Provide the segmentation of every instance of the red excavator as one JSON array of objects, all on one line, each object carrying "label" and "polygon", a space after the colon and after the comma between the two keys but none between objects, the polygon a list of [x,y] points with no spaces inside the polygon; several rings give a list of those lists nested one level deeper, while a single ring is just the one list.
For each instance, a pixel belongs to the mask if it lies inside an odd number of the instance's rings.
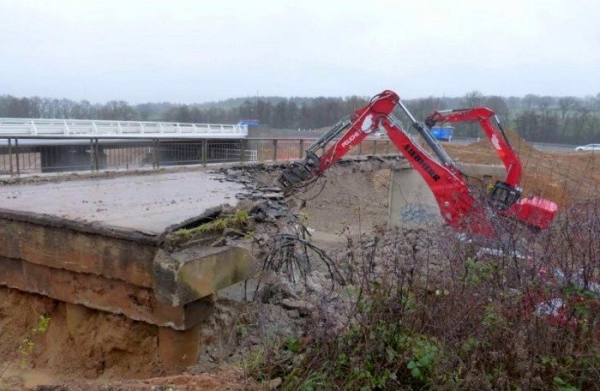
[{"label": "red excavator", "polygon": [[[284,169],[278,181],[286,195],[316,179],[366,137],[379,131],[385,131],[392,142],[412,166],[417,170],[431,190],[438,204],[442,217],[448,225],[461,231],[491,237],[497,235],[496,222],[506,219],[515,220],[537,231],[545,229],[550,225],[557,213],[557,204],[537,196],[521,198],[520,182],[522,170],[521,160],[511,146],[494,112],[484,107],[446,111],[435,111],[423,122],[418,122],[412,115],[394,91],[386,90],[372,98],[368,104],[336,124],[307,149],[304,161],[293,163]],[[445,122],[478,122],[483,129],[506,168],[507,174],[505,180],[496,182],[492,190],[483,197],[469,185],[467,178],[431,134],[430,129],[433,125]],[[413,126],[437,157],[435,158],[409,136],[398,119],[391,113],[399,107],[409,118]],[[327,149],[320,157],[316,151]],[[490,121],[495,118],[496,126]],[[333,140],[333,145],[326,149]]]}]

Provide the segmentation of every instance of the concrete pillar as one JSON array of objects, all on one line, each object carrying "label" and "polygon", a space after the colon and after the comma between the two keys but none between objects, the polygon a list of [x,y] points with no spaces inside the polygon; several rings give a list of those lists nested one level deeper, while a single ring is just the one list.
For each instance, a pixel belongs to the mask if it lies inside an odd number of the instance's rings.
[{"label": "concrete pillar", "polygon": [[180,331],[167,327],[159,327],[158,338],[158,355],[163,368],[170,371],[184,369],[189,366],[196,364],[198,359],[200,348],[200,329],[203,325],[198,325],[190,329],[184,331]]},{"label": "concrete pillar", "polygon": [[76,171],[80,170],[89,171],[92,166],[91,155],[86,151],[89,149],[89,145],[59,145],[57,146],[46,146],[40,147],[41,169],[43,173],[52,172]]},{"label": "concrete pillar", "polygon": [[437,223],[442,221],[438,206],[433,194],[425,182],[416,170],[412,168],[401,168],[392,170],[390,182],[388,224],[391,228],[392,226],[409,228],[412,227],[418,227],[433,223]]},{"label": "concrete pillar", "polygon": [[[443,223],[437,202],[428,186],[419,173],[413,168],[392,169],[390,182],[389,203],[388,225],[399,227],[421,227],[431,224]],[[460,165],[461,171],[467,175],[481,179],[484,186],[492,184],[497,180],[503,180],[506,174],[505,166],[499,165],[471,164],[464,163]]]}]

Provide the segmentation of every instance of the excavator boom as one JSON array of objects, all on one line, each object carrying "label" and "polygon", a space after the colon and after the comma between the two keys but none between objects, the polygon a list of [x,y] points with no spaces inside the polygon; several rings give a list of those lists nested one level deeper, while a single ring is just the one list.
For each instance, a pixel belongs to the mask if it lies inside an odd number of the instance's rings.
[{"label": "excavator boom", "polygon": [[[490,141],[497,154],[502,161],[507,171],[507,175],[504,182],[513,188],[518,187],[521,179],[522,171],[522,165],[519,157],[512,147],[496,115],[491,109],[484,107],[476,107],[468,109],[457,109],[445,111],[435,111],[426,118],[425,124],[430,128],[439,123],[477,122],[481,127]],[[492,119],[494,119],[496,126],[493,125]]]},{"label": "excavator boom", "polygon": [[[288,194],[317,178],[352,149],[370,135],[378,131],[385,131],[391,141],[405,158],[419,173],[433,193],[443,218],[447,224],[461,231],[467,231],[488,237],[495,235],[495,228],[490,216],[490,210],[501,216],[508,216],[523,220],[527,224],[541,229],[546,228],[556,212],[555,204],[545,199],[546,203],[535,200],[521,204],[516,203],[521,193],[517,186],[521,175],[521,164],[517,155],[510,147],[508,140],[489,123],[489,118],[495,115],[489,109],[463,110],[447,115],[441,112],[434,112],[425,123],[417,121],[403,103],[395,92],[386,90],[372,98],[369,103],[335,125],[312,145],[307,150],[306,158],[302,161],[293,163],[282,171],[279,182],[285,193]],[[441,121],[455,122],[466,121],[479,121],[498,153],[505,163],[508,173],[507,180],[498,185],[491,196],[497,204],[482,202],[471,190],[465,178],[456,165],[430,133],[429,126]],[[411,138],[400,122],[392,113],[396,108],[400,108],[409,118],[414,127],[433,151],[436,157],[431,155]],[[320,150],[326,150],[320,157],[316,154]],[[493,206],[500,203],[501,207]]]}]

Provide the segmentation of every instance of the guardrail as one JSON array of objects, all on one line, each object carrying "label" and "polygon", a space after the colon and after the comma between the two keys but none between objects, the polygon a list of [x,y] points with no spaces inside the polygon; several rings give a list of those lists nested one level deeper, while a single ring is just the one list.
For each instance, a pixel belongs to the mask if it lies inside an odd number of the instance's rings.
[{"label": "guardrail", "polygon": [[[179,138],[155,137],[140,135],[123,135],[119,138],[104,136],[89,137],[72,135],[68,137],[34,136],[9,137],[0,135],[0,177],[71,171],[127,170],[140,169],[155,169],[166,166],[198,164],[205,166],[209,164],[237,162],[268,162],[303,159],[305,155],[305,150],[315,142],[317,138],[240,138],[236,139],[200,137]],[[349,152],[348,156],[387,154],[396,154],[397,150],[386,137],[376,138],[370,136]],[[534,148],[559,151],[572,151],[573,146],[563,145],[534,143]],[[456,139],[451,143],[474,143],[477,139]],[[338,140],[332,140],[328,146]]]},{"label": "guardrail", "polygon": [[575,152],[576,145],[568,144],[564,144],[546,143],[533,142],[531,143],[533,147],[539,150],[546,151],[559,151],[568,152],[566,151]]},{"label": "guardrail", "polygon": [[86,120],[68,119],[39,119],[17,118],[0,118],[0,136],[96,136],[101,135],[119,137],[124,136],[159,137],[170,137],[183,138],[191,136],[195,137],[215,135],[219,137],[247,137],[248,131],[247,125],[191,123],[133,121]]},{"label": "guardrail", "polygon": [[[7,176],[35,175],[45,173],[89,171],[87,172],[104,171],[150,169],[157,169],[165,166],[188,165],[205,165],[219,163],[246,162],[271,162],[302,159],[305,155],[305,151],[316,139],[265,138],[241,139],[237,140],[201,138],[181,140],[177,139],[131,137],[119,139],[92,137],[63,138],[37,137],[4,137],[0,135],[0,177]],[[350,151],[349,156],[396,153],[396,149],[387,138],[376,139],[367,139]]]}]

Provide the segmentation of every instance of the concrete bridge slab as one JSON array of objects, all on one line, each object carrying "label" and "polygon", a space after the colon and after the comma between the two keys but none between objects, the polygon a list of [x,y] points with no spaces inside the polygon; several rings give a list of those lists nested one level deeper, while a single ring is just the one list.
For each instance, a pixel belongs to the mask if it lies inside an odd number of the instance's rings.
[{"label": "concrete bridge slab", "polygon": [[235,194],[241,190],[241,184],[219,181],[218,175],[199,170],[195,171],[159,173],[147,175],[94,179],[87,179],[52,183],[48,182],[34,184],[10,185],[0,187],[0,207],[14,211],[18,211],[49,215],[66,220],[129,229],[149,235],[160,235],[169,227],[183,223],[200,215],[210,209],[226,203],[235,204]]},{"label": "concrete bridge slab", "polygon": [[240,184],[223,181],[219,175],[199,170],[135,176],[6,186],[0,188],[0,198],[4,207],[0,211],[0,285],[46,296],[69,303],[125,315],[129,318],[179,330],[187,330],[202,322],[210,311],[211,297],[220,289],[245,279],[250,274],[252,257],[245,247],[208,247],[198,242],[179,249],[165,249],[164,242],[166,235],[195,221],[203,221],[218,213],[222,204],[236,205],[235,193],[242,189]]}]

